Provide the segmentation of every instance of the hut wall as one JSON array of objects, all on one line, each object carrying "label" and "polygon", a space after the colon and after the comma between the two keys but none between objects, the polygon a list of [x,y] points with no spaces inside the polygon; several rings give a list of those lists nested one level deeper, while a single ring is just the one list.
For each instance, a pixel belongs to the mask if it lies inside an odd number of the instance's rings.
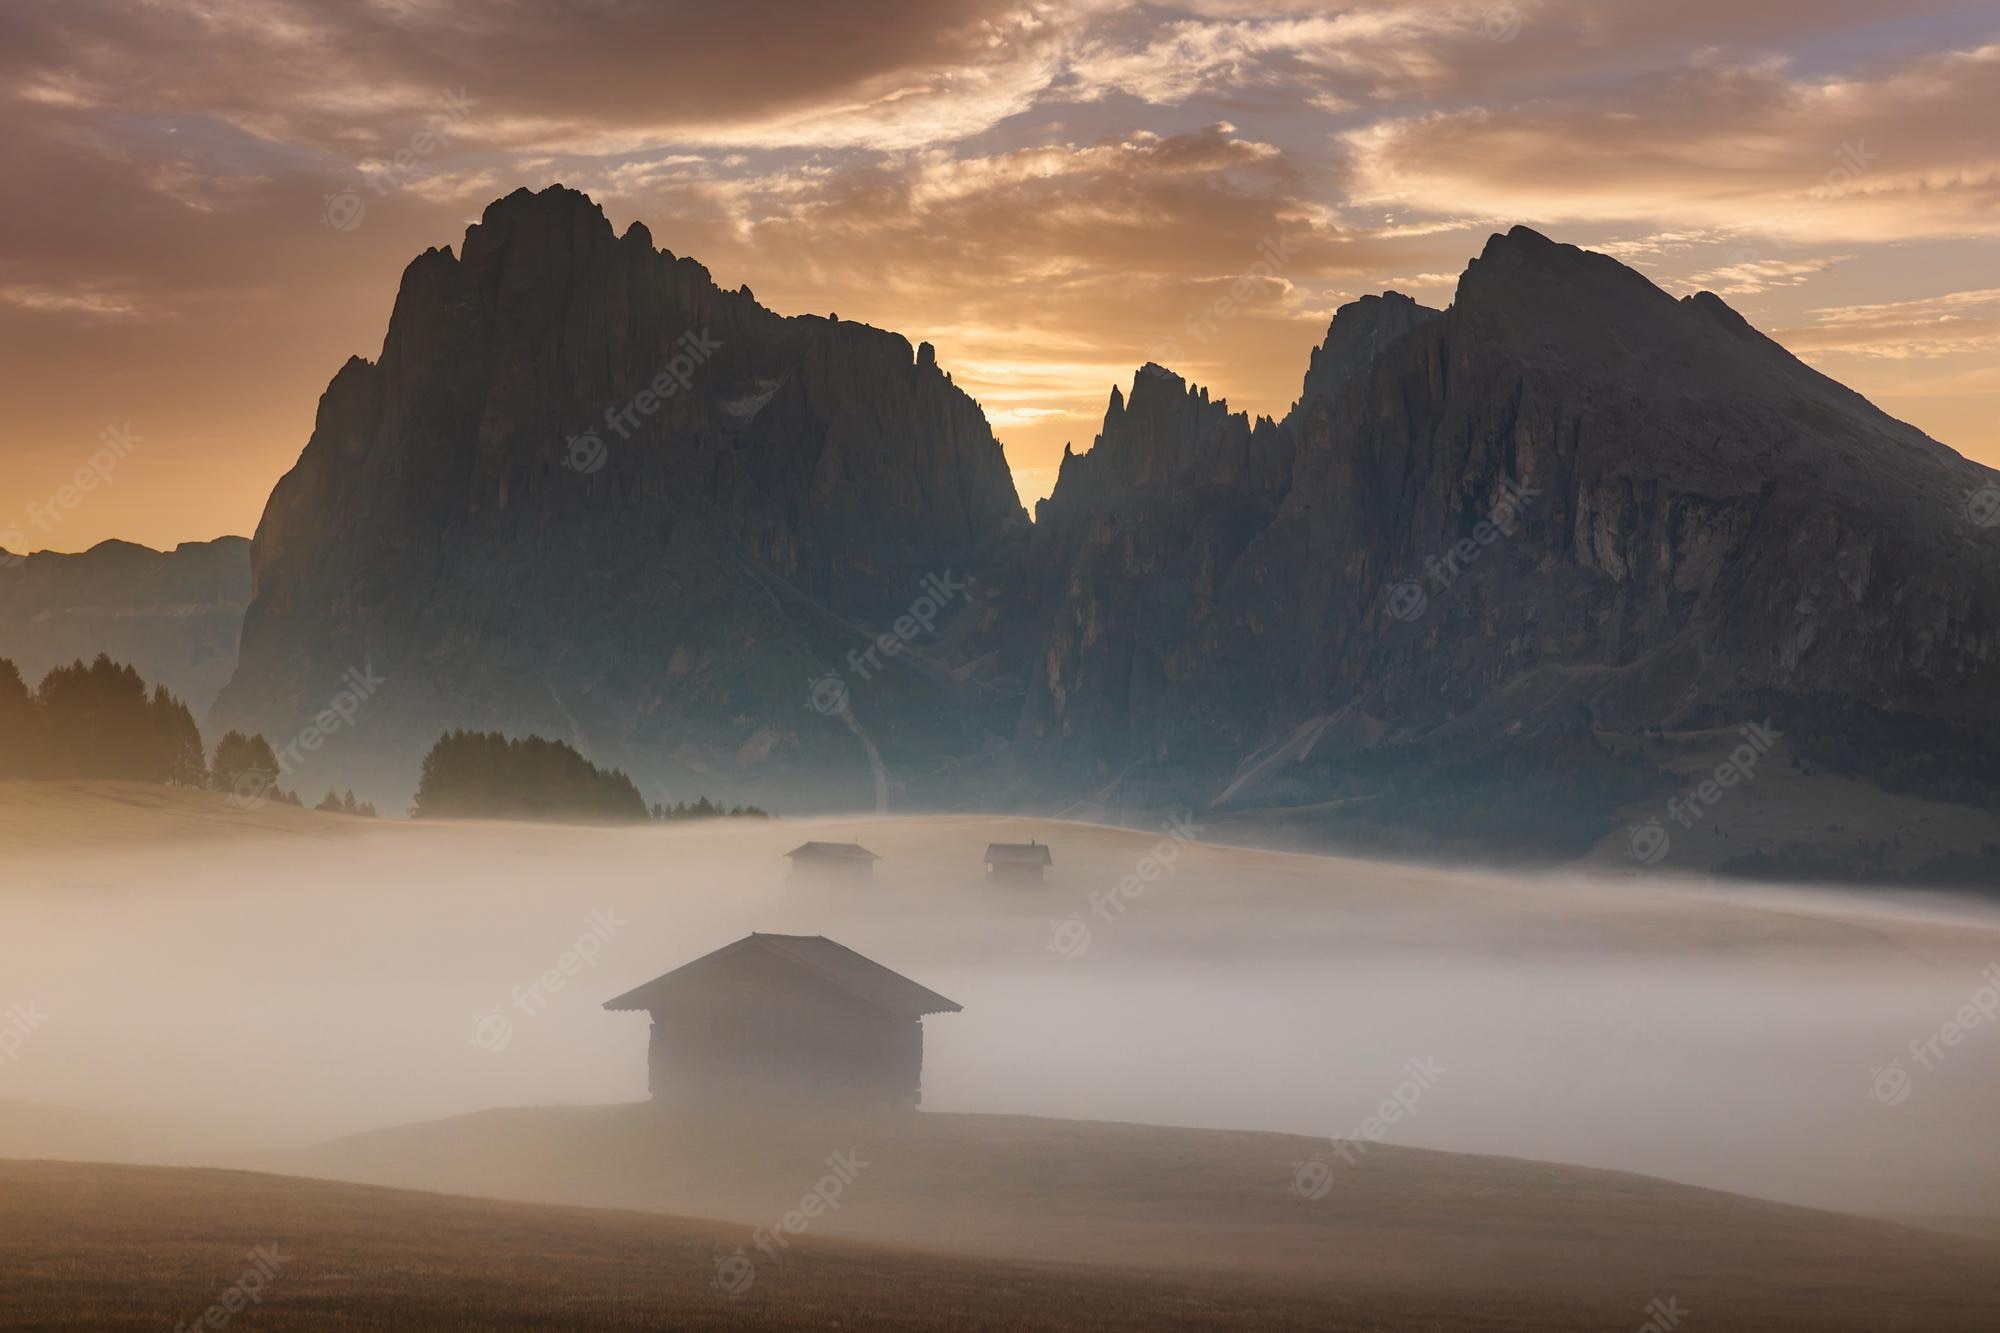
[{"label": "hut wall", "polygon": [[914,1106],[921,1100],[922,1032],[920,1020],[886,1018],[849,1008],[776,1005],[737,1005],[713,1007],[682,1006],[655,1014],[649,1056],[650,1089],[656,1101],[769,1100],[784,1102],[857,1103]]}]

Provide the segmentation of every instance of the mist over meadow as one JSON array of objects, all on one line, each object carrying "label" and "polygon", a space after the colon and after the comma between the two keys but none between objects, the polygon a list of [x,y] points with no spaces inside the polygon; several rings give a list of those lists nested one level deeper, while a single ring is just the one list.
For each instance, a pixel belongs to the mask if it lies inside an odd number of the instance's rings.
[{"label": "mist over meadow", "polygon": [[[812,824],[747,822],[647,831],[510,825],[358,826],[332,837],[276,836],[13,856],[0,906],[0,1004],[32,1005],[41,1019],[0,1062],[0,1101],[74,1107],[116,1120],[12,1113],[5,1152],[39,1156],[36,1137],[95,1132],[134,1160],[229,1161],[359,1131],[501,1107],[632,1102],[647,1097],[645,1016],[602,1011],[601,1002],[750,932],[828,935],[965,1006],[925,1021],[923,1108],[1287,1132],[1622,1168],[1784,1201],[1872,1212],[1931,1215],[1976,1211],[2000,1176],[1989,1113],[2000,1090],[2000,1029],[1988,966],[2000,961],[2000,916],[1973,901],[1484,875],[1232,849],[1155,835],[1044,821],[869,817]],[[870,881],[829,884],[788,879],[782,852],[808,837],[859,839],[884,857]],[[988,883],[978,863],[987,840],[1032,835],[1052,844],[1057,864],[1045,885]]]}]

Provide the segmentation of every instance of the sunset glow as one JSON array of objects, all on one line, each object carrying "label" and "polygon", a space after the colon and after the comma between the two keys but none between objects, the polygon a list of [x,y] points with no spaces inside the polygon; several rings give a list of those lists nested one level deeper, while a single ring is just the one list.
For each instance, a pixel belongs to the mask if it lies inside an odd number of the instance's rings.
[{"label": "sunset glow", "polygon": [[[1863,4],[1366,3],[1341,10],[1280,0],[1199,0],[1173,7],[963,0],[670,11],[576,3],[561,17],[445,0],[335,8],[293,0],[143,6],[83,1],[12,6],[0,18],[0,150],[16,206],[0,217],[0,544],[73,551],[113,536],[159,545],[253,530],[270,489],[307,440],[318,395],[348,356],[375,357],[402,266],[430,246],[453,246],[491,198],[559,181],[591,193],[621,230],[631,221],[782,313],[833,312],[935,343],[940,363],[986,407],[1028,504],[1046,493],[1065,445],[1088,448],[1111,390],[1157,359],[1251,414],[1283,414],[1337,305],[1389,287],[1441,306],[1487,235],[1519,222],[1634,265],[1676,294],[1708,288],[1827,373],[1972,458],[2000,464],[2000,166],[1990,128],[2000,107],[2000,28],[1989,5],[1915,3],[1888,21]],[[139,442],[83,504],[50,506],[113,426]]]}]

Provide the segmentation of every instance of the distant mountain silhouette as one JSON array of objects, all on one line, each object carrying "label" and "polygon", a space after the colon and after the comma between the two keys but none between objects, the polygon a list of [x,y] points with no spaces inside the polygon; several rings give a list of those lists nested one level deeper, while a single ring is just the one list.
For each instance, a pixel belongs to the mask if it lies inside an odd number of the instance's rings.
[{"label": "distant mountain silhouette", "polygon": [[1140,821],[1169,809],[1280,812],[1301,832],[1386,844],[1577,852],[1672,784],[1648,738],[1765,719],[1799,738],[1786,759],[1992,814],[2000,780],[2000,536],[1967,501],[1997,478],[1808,368],[1707,293],[1677,301],[1625,266],[1519,228],[1492,239],[1442,313],[1390,292],[1340,309],[1285,421],[1250,421],[1161,366],[1144,367],[1028,525],[984,416],[923,347],[864,325],[774,314],[633,227],[620,238],[585,196],[558,187],[496,201],[456,254],[429,250],[407,269],[379,362],[349,361],[323,396],[314,434],[259,524],[240,668],[216,708],[222,723],[289,735],[361,664],[386,680],[367,715],[328,744],[324,780],[406,799],[427,739],[456,726],[550,735],[632,775],[649,799],[700,790],[772,806],[1030,804]]},{"label": "distant mountain silhouette", "polygon": [[250,595],[250,541],[236,536],[209,542],[185,543],[166,553],[120,541],[106,541],[81,554],[0,554],[0,656],[14,661],[26,678],[36,681],[54,667],[107,654],[184,699],[199,720],[233,672],[243,617]]}]

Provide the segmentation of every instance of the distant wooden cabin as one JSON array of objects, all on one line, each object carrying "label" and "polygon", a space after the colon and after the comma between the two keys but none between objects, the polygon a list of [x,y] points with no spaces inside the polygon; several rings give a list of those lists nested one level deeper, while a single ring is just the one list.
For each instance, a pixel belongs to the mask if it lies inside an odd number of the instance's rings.
[{"label": "distant wooden cabin", "polygon": [[1052,856],[1048,846],[1031,840],[1029,843],[990,843],[985,856],[985,865],[989,874],[1003,877],[1043,879],[1052,864]]},{"label": "distant wooden cabin", "polygon": [[794,873],[803,872],[824,875],[864,878],[872,874],[874,863],[882,858],[855,842],[848,843],[807,841],[786,854]]},{"label": "distant wooden cabin", "polygon": [[605,1004],[612,1011],[646,1010],[652,1017],[648,1082],[655,1101],[672,1105],[741,1104],[801,1107],[820,1105],[916,1107],[921,1101],[923,1016],[961,1011],[958,1004],[827,938],[756,933],[663,975]]}]

